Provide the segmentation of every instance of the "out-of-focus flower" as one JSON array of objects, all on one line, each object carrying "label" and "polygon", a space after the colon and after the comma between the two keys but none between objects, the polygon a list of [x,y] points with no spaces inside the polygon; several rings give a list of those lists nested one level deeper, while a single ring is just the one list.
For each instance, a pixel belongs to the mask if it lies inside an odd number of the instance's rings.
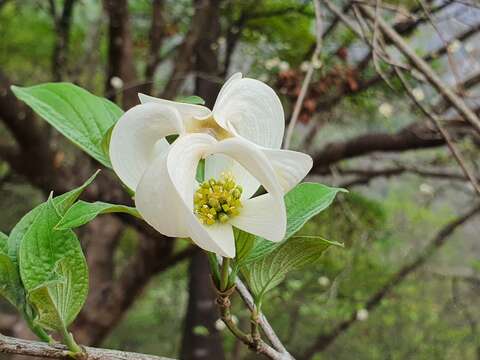
[{"label": "out-of-focus flower", "polygon": [[289,70],[290,66],[288,62],[284,61],[281,61],[279,65],[279,70],[283,72],[284,71],[285,71]]},{"label": "out-of-focus flower", "polygon": [[324,287],[328,287],[330,284],[330,280],[329,278],[325,276],[321,276],[320,278],[319,276],[318,282],[320,286]]},{"label": "out-of-focus flower", "polygon": [[281,62],[279,58],[278,57],[274,57],[276,58],[269,59],[265,61],[265,66],[267,70],[271,70],[279,66]]},{"label": "out-of-focus flower", "polygon": [[300,66],[300,70],[303,72],[306,72],[308,70],[309,66],[309,62],[307,61],[303,61]]},{"label": "out-of-focus flower", "polygon": [[418,101],[420,101],[424,100],[425,96],[425,95],[422,89],[418,87],[412,90],[412,94],[414,98]]},{"label": "out-of-focus flower", "polygon": [[319,59],[315,59],[312,61],[313,67],[314,69],[318,69],[321,68],[322,64],[321,60]]},{"label": "out-of-focus flower", "polygon": [[366,321],[368,319],[369,315],[369,313],[367,309],[360,309],[359,311],[358,309],[356,316],[359,321]]},{"label": "out-of-focus flower", "polygon": [[123,80],[120,77],[114,76],[110,79],[110,82],[111,86],[115,89],[119,89],[123,88],[124,84]]},{"label": "out-of-focus flower", "polygon": [[422,183],[419,187],[420,192],[424,193],[423,194],[431,196],[434,195],[434,188],[430,185],[426,183]]},{"label": "out-of-focus flower", "polygon": [[393,108],[391,104],[387,103],[382,103],[379,107],[378,109],[379,113],[385,117],[389,117],[391,116],[393,112]]},{"label": "out-of-focus flower", "polygon": [[454,53],[460,50],[462,46],[462,43],[458,40],[457,39],[453,41],[448,45],[447,49],[449,53]]}]

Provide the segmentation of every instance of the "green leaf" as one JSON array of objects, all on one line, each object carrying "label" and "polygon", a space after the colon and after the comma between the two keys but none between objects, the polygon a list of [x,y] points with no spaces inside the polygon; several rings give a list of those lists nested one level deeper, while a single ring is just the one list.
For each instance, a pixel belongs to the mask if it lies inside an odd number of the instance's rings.
[{"label": "green leaf", "polygon": [[8,236],[4,233],[0,231],[0,252],[7,253],[8,253]]},{"label": "green leaf", "polygon": [[190,104],[199,105],[205,105],[205,100],[202,98],[198,96],[194,95],[190,96],[184,96],[178,97],[174,100],[176,101]]},{"label": "green leaf", "polygon": [[101,147],[104,154],[108,159],[109,157],[109,151],[112,133],[114,128],[114,126],[112,126],[106,133],[103,138],[101,142]]},{"label": "green leaf", "polygon": [[[8,241],[8,254],[14,263],[17,263],[17,255],[23,238],[37,216],[42,210],[46,203],[42,203],[23,216],[11,231]],[[78,198],[81,194],[93,181],[100,171],[98,170],[80,186],[68,192],[54,198],[53,201],[58,212],[62,217],[68,209]]]},{"label": "green leaf", "polygon": [[23,287],[21,283],[17,268],[10,257],[4,252],[0,250],[0,295],[7,299],[10,303],[19,310],[24,302],[24,292]]},{"label": "green leaf", "polygon": [[[300,230],[307,221],[322,211],[329,207],[339,192],[348,192],[344,189],[331,187],[316,183],[301,183],[285,195],[285,201],[287,212],[287,229],[284,241]],[[245,263],[257,260],[267,255],[279,246],[284,242],[276,243],[257,237],[255,245],[247,259],[245,259]]]},{"label": "green leaf", "polygon": [[82,201],[79,201],[72,206],[71,206],[62,218],[60,222],[56,225],[56,229],[61,230],[76,228],[89,222],[99,215],[101,214],[114,213],[126,213],[141,219],[141,217],[137,210],[132,207],[121,205],[116,205],[103,202],[95,202],[91,203]]},{"label": "green leaf", "polygon": [[47,83],[28,87],[22,87],[12,86],[12,90],[17,97],[31,107],[34,111],[66,137],[105,166],[111,167],[109,159],[102,149],[102,141],[110,128],[114,125],[123,112],[118,106],[106,99],[98,97],[71,83]]},{"label": "green leaf", "polygon": [[54,203],[57,210],[62,217],[67,211],[75,202],[87,187],[94,181],[98,174],[99,174],[100,170],[98,170],[91,176],[86,180],[83,184],[76,188],[54,198]]},{"label": "green leaf", "polygon": [[62,331],[73,321],[83,306],[88,292],[88,273],[86,261],[79,242],[72,230],[54,230],[55,225],[59,222],[61,218],[54,204],[54,200],[51,196],[48,201],[43,205],[28,229],[21,243],[19,254],[20,273],[22,281],[27,292],[27,299],[36,311],[37,317],[34,322],[49,330]]},{"label": "green leaf", "polygon": [[244,274],[248,284],[259,306],[265,293],[277,286],[285,277],[287,273],[294,270],[298,270],[306,266],[317,262],[325,250],[332,245],[339,246],[343,246],[341,244],[329,241],[319,237],[294,237],[275,248],[269,255],[251,263],[242,270]]},{"label": "green leaf", "polygon": [[247,232],[241,230],[234,227],[234,234],[236,250],[236,253],[234,265],[234,271],[244,264],[245,260],[249,258],[248,257],[252,249],[254,248],[256,240],[256,236]]},{"label": "green leaf", "polygon": [[14,306],[18,309],[21,309],[25,301],[25,295],[23,287],[21,283],[17,267],[10,257],[8,255],[8,236],[4,233],[0,231],[0,296],[5,298]]}]

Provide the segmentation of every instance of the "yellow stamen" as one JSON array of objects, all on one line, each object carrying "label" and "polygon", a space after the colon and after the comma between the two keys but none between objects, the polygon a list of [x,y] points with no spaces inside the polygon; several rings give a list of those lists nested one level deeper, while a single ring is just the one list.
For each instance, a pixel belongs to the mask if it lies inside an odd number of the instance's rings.
[{"label": "yellow stamen", "polygon": [[210,179],[203,182],[196,191],[194,195],[194,212],[199,217],[201,224],[212,225],[217,222],[226,223],[231,218],[239,214],[242,207],[242,203],[240,199],[242,192],[241,186],[237,185],[231,173],[222,173],[219,180]]}]

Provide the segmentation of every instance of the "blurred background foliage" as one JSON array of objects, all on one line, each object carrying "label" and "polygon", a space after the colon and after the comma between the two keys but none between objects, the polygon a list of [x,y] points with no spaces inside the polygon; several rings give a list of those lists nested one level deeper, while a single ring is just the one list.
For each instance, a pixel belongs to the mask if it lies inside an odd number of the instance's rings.
[{"label": "blurred background foliage", "polygon": [[[300,233],[319,235],[345,244],[345,249],[330,249],[317,266],[293,274],[278,288],[274,290],[265,306],[265,312],[287,347],[293,354],[301,354],[320,333],[328,334],[342,321],[354,316],[358,321],[326,349],[316,355],[314,359],[480,359],[480,302],[480,250],[477,220],[460,230],[422,266],[393,288],[377,308],[366,310],[366,301],[387,283],[404,264],[416,256],[445,224],[473,203],[471,186],[463,182],[426,177],[418,174],[400,173],[391,177],[380,178],[349,188],[350,192],[306,225]],[[313,7],[310,2],[257,0],[253,1],[224,1],[220,3],[220,22],[226,33],[242,31],[228,73],[238,70],[268,83],[280,93],[288,115],[294,105],[284,85],[285,79],[298,73],[315,44]],[[181,348],[183,323],[188,299],[187,263],[181,263],[155,277],[118,325],[112,331],[101,346],[177,357]],[[394,80],[392,90],[383,81],[361,92],[345,91],[337,105],[322,113],[320,119],[311,114],[302,120],[293,143],[299,148],[315,121],[322,122],[322,129],[314,138],[311,149],[319,149],[327,143],[344,140],[358,134],[381,131],[393,133],[420,117]],[[14,84],[31,85],[52,80],[52,53],[57,37],[48,0],[4,1],[0,8],[0,69]],[[99,0],[79,0],[74,10],[64,80],[74,82],[98,94],[105,94],[108,43],[105,13]],[[324,42],[321,58],[323,66],[315,76],[315,81],[327,84],[327,89],[319,90],[320,98],[336,88],[334,78],[351,76],[351,82],[360,82],[357,73],[349,73],[365,49],[351,31],[340,24]],[[0,230],[8,232],[22,215],[45,198],[45,194],[2,160],[0,164]],[[195,10],[190,0],[166,0],[163,6],[166,23],[160,54],[161,59],[153,80],[152,94],[158,94],[165,85],[174,63],[173,57],[189,28]],[[128,0],[134,65],[138,73],[144,73],[148,58],[151,5],[149,0]],[[430,150],[413,151],[397,156],[347,160],[343,164],[358,168],[366,168],[381,161],[391,165],[401,161],[421,168],[433,165],[458,170],[446,147]],[[126,227],[114,255],[116,269],[121,269],[135,251],[139,241],[136,232]],[[248,359],[257,357],[241,346],[227,330],[221,330],[226,359]],[[57,160],[63,165],[75,162],[77,150],[60,137],[53,136],[51,145],[60,151]],[[463,154],[478,168],[478,146],[470,138],[461,138],[457,144]],[[431,51],[426,41],[439,42],[433,31],[420,26],[416,31],[423,33],[421,42],[412,41],[419,53]],[[336,185],[345,183],[346,175],[335,174],[314,174],[310,180]],[[468,54],[462,49],[460,70],[467,75],[474,71],[468,56],[477,57],[478,49]],[[240,324],[248,327],[248,314],[236,299],[235,307]],[[1,145],[15,143],[8,130],[0,124]],[[480,11],[458,5],[456,13],[471,11],[469,16],[480,21]],[[384,1],[410,10],[416,6],[416,1]],[[433,67],[448,79],[445,59],[436,61]],[[194,90],[192,80],[188,78],[180,93],[190,95]],[[371,63],[362,73],[364,77],[375,76],[374,67]],[[216,44],[224,50],[226,38],[222,35]],[[201,335],[210,330],[200,327],[193,330]],[[470,42],[475,48],[480,44],[476,36]],[[431,88],[424,87],[425,96],[430,96]],[[445,24],[442,29],[447,32],[452,26]],[[63,1],[53,0],[60,9]],[[1,304],[6,315],[11,311]],[[347,52],[347,60],[339,51]]]}]

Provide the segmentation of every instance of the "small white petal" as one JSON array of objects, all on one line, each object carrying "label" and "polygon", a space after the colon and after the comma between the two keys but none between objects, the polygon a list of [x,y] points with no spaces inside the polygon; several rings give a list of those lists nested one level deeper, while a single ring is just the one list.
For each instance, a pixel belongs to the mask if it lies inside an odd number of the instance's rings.
[{"label": "small white petal", "polygon": [[263,153],[265,153],[268,159],[272,164],[284,192],[286,193],[294,187],[306,176],[313,166],[313,161],[311,157],[304,153],[287,150],[263,149]]},{"label": "small white petal", "polygon": [[140,179],[150,163],[159,153],[168,149],[168,144],[164,137],[173,134],[180,134],[184,132],[184,128],[178,111],[171,107],[153,103],[138,105],[125,112],[116,124],[112,132],[109,151],[110,157],[114,171],[127,186],[133,190],[135,190]]},{"label": "small white petal", "polygon": [[244,200],[250,198],[258,189],[261,183],[253,176],[241,165],[233,159],[222,154],[214,154],[206,158],[205,175],[205,179],[209,179],[211,178],[218,179],[223,172],[231,172],[237,183],[242,185],[243,191],[240,199]]},{"label": "small white petal", "polygon": [[[252,176],[254,176],[267,191],[274,196],[281,196],[283,199],[283,191],[276,176],[273,166],[261,149],[245,139],[239,138],[228,138],[228,139],[218,142],[210,149],[208,155],[219,153],[226,155],[236,161],[242,166],[249,171]],[[240,185],[244,186],[241,182]]]},{"label": "small white petal", "polygon": [[193,119],[210,117],[211,111],[206,107],[201,105],[178,102],[162,99],[139,93],[138,95],[141,103],[151,103],[151,102],[172,107],[176,109],[179,113],[183,121],[185,121]]},{"label": "small white petal", "polygon": [[235,257],[235,243],[232,225],[228,223],[224,224],[202,225],[194,215],[194,219],[189,218],[191,235],[190,236],[197,245],[204,249],[215,253],[221,256],[232,258]]},{"label": "small white petal", "polygon": [[270,194],[265,194],[254,198],[244,201],[240,214],[230,220],[231,224],[240,229],[247,232],[263,237],[268,240],[276,242],[283,240],[286,230],[286,212],[278,206],[278,200]]},{"label": "small white petal", "polygon": [[283,138],[285,124],[283,108],[280,100],[272,88],[258,80],[247,78],[242,79],[236,74],[224,85],[218,97],[213,110],[213,115],[218,124],[226,130],[245,138],[259,145],[271,148],[280,148]]}]

